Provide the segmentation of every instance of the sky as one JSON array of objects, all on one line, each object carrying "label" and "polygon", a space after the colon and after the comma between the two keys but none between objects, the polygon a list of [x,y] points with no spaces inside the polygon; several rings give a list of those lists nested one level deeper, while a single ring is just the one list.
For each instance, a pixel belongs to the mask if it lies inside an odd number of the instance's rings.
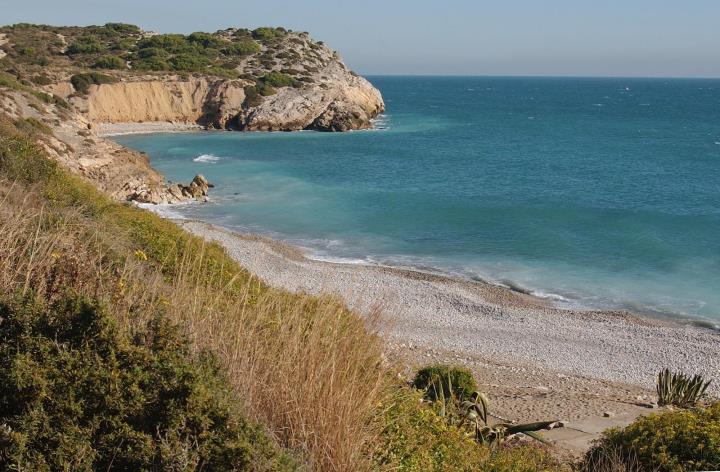
[{"label": "sky", "polygon": [[299,31],[305,31],[339,51],[349,66],[362,74],[483,75],[670,77],[720,77],[720,0],[508,0],[491,2],[463,0],[356,0],[352,2],[336,0],[215,0],[211,1],[149,0],[0,0],[0,24],[27,22],[60,25],[80,25],[128,22],[152,31],[189,33],[195,31],[213,31],[230,27],[282,26]]}]

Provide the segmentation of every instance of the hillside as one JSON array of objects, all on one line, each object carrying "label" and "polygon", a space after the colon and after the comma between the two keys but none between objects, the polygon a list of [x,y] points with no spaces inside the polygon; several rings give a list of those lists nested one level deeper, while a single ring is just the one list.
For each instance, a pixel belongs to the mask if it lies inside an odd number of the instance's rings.
[{"label": "hillside", "polygon": [[298,130],[343,131],[371,127],[371,120],[385,108],[380,94],[371,84],[348,69],[341,60],[339,54],[320,42],[313,41],[308,34],[289,31],[283,28],[229,29],[210,34],[199,32],[187,35],[144,32],[134,25],[108,24],[104,26],[76,27],[57,27],[30,25],[17,25],[0,28],[1,47],[20,75],[29,78],[47,92],[68,101],[93,124],[108,123],[162,121],[193,123],[217,129],[255,130]]}]

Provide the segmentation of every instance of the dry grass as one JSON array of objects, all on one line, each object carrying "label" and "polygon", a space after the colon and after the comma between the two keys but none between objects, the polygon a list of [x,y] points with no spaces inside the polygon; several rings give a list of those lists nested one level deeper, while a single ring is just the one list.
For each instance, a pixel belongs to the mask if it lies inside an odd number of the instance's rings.
[{"label": "dry grass", "polygon": [[[31,291],[49,300],[68,289],[107,302],[117,319],[127,326],[145,321],[159,310],[186,327],[196,348],[212,348],[225,365],[249,415],[267,426],[284,446],[297,452],[312,470],[360,470],[369,468],[368,458],[379,426],[375,417],[378,404],[384,396],[387,375],[382,365],[379,339],[369,331],[366,322],[353,315],[336,299],[294,295],[267,287],[230,261],[218,247],[203,242],[145,212],[116,205],[108,205],[99,217],[82,208],[47,205],[39,191],[28,191],[24,184],[0,181],[0,220],[0,291],[6,294]],[[153,245],[132,238],[143,231],[163,241],[174,240],[176,251],[155,251]],[[148,228],[133,227],[125,220],[130,214],[134,225],[148,223]]]}]

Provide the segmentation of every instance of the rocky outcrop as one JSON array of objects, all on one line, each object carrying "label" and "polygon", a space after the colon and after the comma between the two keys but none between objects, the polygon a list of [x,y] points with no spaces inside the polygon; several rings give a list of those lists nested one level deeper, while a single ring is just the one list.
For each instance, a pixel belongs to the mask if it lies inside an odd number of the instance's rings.
[{"label": "rocky outcrop", "polygon": [[283,88],[275,95],[266,98],[259,106],[246,109],[238,118],[239,129],[254,131],[288,131],[308,129],[323,131],[344,131],[368,128],[371,126],[371,120],[384,110],[384,104],[380,93],[367,80],[347,74],[347,76],[339,75],[344,78],[335,82],[330,86],[317,86],[305,89]]},{"label": "rocky outcrop", "polygon": [[196,124],[209,128],[251,131],[288,131],[308,129],[323,131],[347,131],[371,127],[371,120],[385,110],[381,93],[365,79],[349,70],[336,52],[323,45],[311,42],[303,33],[292,36],[294,48],[308,48],[291,63],[279,64],[261,71],[251,70],[248,64],[238,65],[238,73],[246,77],[291,71],[304,80],[297,80],[294,86],[274,87],[273,93],[264,95],[246,93],[248,89],[256,85],[255,80],[245,79],[232,80],[216,78],[172,75],[154,76],[130,75],[115,83],[90,86],[88,96],[73,96],[71,88],[54,85],[52,92],[71,99],[74,106],[93,124],[162,122]]},{"label": "rocky outcrop", "polygon": [[73,103],[91,123],[99,125],[109,123],[143,123],[154,122],[193,123],[209,128],[248,131],[289,131],[309,129],[321,131],[344,131],[369,128],[373,119],[385,109],[381,94],[365,79],[348,74],[343,79],[300,89],[285,87],[278,89],[276,94],[263,98],[260,104],[250,105],[244,89],[249,83],[240,81],[199,79],[183,79],[173,76],[152,80],[130,81],[93,86],[87,97],[74,98]]},{"label": "rocky outcrop", "polygon": [[113,84],[93,86],[87,97],[74,98],[73,103],[91,123],[120,123],[163,122],[196,123],[207,127],[226,128],[229,122],[234,119],[241,110],[245,99],[244,84],[239,81],[199,78],[183,79],[177,76],[148,79],[138,78]]}]

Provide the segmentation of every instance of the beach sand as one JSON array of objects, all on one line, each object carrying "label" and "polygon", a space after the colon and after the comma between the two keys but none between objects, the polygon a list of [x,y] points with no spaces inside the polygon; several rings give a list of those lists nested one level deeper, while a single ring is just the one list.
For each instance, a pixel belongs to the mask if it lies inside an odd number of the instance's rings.
[{"label": "beach sand", "polygon": [[169,133],[193,131],[198,131],[206,128],[193,123],[154,122],[144,122],[142,123],[102,123],[98,125],[96,131],[98,136],[105,137],[134,134],[165,133]]},{"label": "beach sand", "polygon": [[[567,310],[554,308],[549,301],[486,283],[457,279],[416,271],[369,265],[326,262],[308,259],[300,249],[259,236],[234,232],[201,222],[178,220],[178,224],[194,234],[221,244],[235,260],[269,284],[295,292],[338,294],[351,308],[362,314],[381,309],[383,314],[380,331],[386,340],[388,357],[399,365],[407,379],[417,367],[435,362],[446,362],[468,367],[475,373],[481,388],[491,397],[491,412],[498,418],[517,421],[556,419],[569,421],[569,427],[550,432],[545,435],[578,454],[606,427],[626,424],[639,415],[653,412],[645,405],[655,400],[654,388],[655,376],[665,366],[714,379],[720,371],[720,333],[693,325],[641,317],[626,312]],[[718,395],[720,385],[711,385],[712,395]]]}]

